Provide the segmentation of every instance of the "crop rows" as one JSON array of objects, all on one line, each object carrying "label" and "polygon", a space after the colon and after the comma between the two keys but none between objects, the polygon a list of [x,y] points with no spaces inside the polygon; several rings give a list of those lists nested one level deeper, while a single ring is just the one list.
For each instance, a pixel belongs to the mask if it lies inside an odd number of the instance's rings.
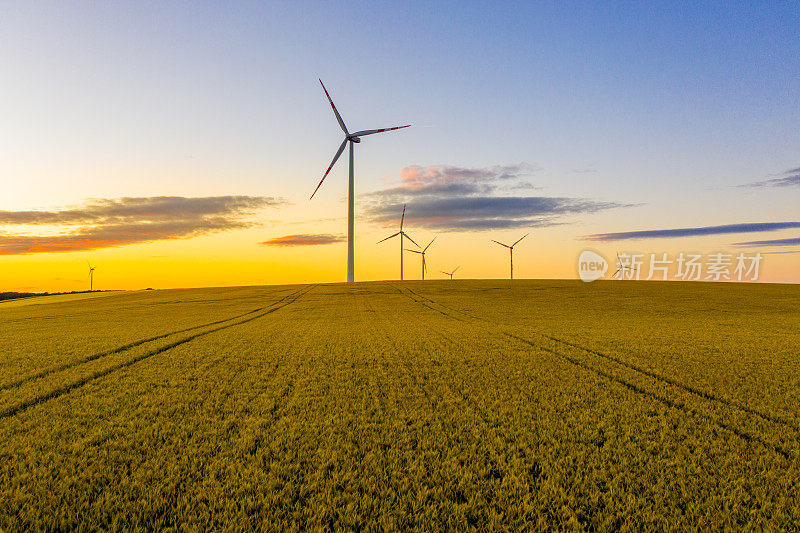
[{"label": "crop rows", "polygon": [[[540,333],[534,340],[529,336],[522,336],[501,326],[482,319],[472,314],[456,311],[408,289],[399,289],[401,293],[430,309],[458,321],[469,320],[484,327],[489,334],[499,333],[508,338],[565,359],[577,367],[596,374],[632,391],[673,408],[682,410],[688,415],[701,417],[744,440],[757,442],[788,460],[800,458],[800,427],[792,421],[754,409],[701,389],[682,383],[676,379],[661,375],[592,348],[546,334]],[[775,439],[766,440],[763,435]]]},{"label": "crop rows", "polygon": [[[275,289],[231,289],[239,301],[226,298],[225,290],[153,294],[178,310],[188,301],[197,312],[166,332],[153,317],[153,306],[136,307],[147,333],[89,353],[75,349],[61,362],[53,355],[34,357],[33,369],[0,365],[0,529],[148,528],[265,529],[577,529],[797,528],[800,524],[797,480],[800,466],[796,416],[776,397],[755,405],[700,381],[692,372],[668,373],[681,354],[666,363],[615,332],[590,336],[559,327],[561,298],[527,311],[524,299],[542,287],[520,284],[517,296],[490,282],[328,285]],[[39,310],[30,320],[57,323],[59,314],[80,314],[74,303],[51,308],[49,319]],[[118,327],[112,305],[126,321],[132,308],[116,295],[105,320]]]}]

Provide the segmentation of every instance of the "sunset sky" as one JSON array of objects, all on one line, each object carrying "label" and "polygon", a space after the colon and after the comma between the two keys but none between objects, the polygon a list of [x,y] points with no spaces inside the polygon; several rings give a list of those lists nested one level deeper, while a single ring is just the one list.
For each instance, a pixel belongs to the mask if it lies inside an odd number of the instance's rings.
[{"label": "sunset sky", "polygon": [[[96,289],[121,289],[343,281],[346,271],[347,158],[343,156],[312,201],[310,196],[343,138],[317,79],[322,78],[350,130],[412,124],[411,128],[364,138],[356,148],[356,280],[397,278],[399,242],[375,243],[396,231],[403,204],[407,204],[406,231],[422,246],[439,234],[427,257],[431,278],[460,264],[459,278],[507,277],[508,253],[490,240],[512,242],[530,232],[515,251],[515,278],[577,278],[577,256],[586,248],[612,259],[616,253],[763,253],[761,281],[800,283],[800,9],[796,3],[626,3],[430,3],[8,2],[0,8],[0,291],[58,291],[87,289],[87,260],[96,266]],[[406,277],[419,277],[419,256],[406,254]]]}]

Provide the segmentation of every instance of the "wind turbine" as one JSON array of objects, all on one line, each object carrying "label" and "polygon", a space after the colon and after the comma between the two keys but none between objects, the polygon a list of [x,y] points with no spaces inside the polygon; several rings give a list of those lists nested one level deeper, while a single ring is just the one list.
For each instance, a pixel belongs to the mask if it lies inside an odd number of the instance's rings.
[{"label": "wind turbine", "polygon": [[362,142],[360,137],[409,127],[409,125],[372,130],[364,130],[353,133],[349,132],[325,87],[321,80],[319,80],[332,108],[338,122],[345,135],[345,137],[328,168],[311,196],[312,199],[321,186],[327,176],[344,150],[349,141],[349,171],[348,194],[348,251],[347,282],[354,282],[354,153],[353,144]]},{"label": "wind turbine", "polygon": [[507,245],[495,240],[491,240],[494,242],[509,249],[510,255],[510,279],[513,279],[513,248],[522,240],[526,237],[530,233],[528,233],[511,245]]},{"label": "wind turbine", "polygon": [[623,264],[620,258],[619,253],[617,253],[617,264],[619,267],[614,273],[611,277],[616,277],[617,274],[620,273],[620,279],[624,280],[626,275],[626,271],[630,271],[634,267],[632,267],[626,263]]},{"label": "wind turbine", "polygon": [[422,280],[424,281],[425,277],[426,267],[426,262],[425,255],[428,249],[435,240],[436,235],[430,242],[422,251],[407,249],[407,251],[420,254],[422,258]]},{"label": "wind turbine", "polygon": [[88,260],[87,259],[87,263],[89,268],[89,273],[88,278],[90,282],[90,292],[94,291],[93,290],[93,273],[96,267],[92,267],[92,266]]},{"label": "wind turbine", "polygon": [[403,281],[403,249],[404,251],[403,239],[407,238],[418,247],[420,246],[409,236],[403,231],[404,215],[406,206],[404,204],[403,211],[401,217],[400,231],[385,238],[377,242],[380,243],[397,236],[400,236],[400,280]]},{"label": "wind turbine", "polygon": [[454,273],[460,268],[460,265],[459,265],[451,272],[440,271],[444,274],[450,276],[450,280],[454,279],[453,278]]}]

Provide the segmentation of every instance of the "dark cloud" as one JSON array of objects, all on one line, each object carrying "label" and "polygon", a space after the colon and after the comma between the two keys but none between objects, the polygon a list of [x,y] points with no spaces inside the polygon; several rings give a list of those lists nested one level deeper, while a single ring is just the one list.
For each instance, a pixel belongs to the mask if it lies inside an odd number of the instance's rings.
[{"label": "dark cloud", "polygon": [[[463,230],[496,229],[544,226],[559,224],[557,217],[570,214],[589,213],[621,206],[620,204],[596,202],[566,198],[540,197],[467,196],[448,198],[434,197],[412,199],[408,204],[406,212],[406,220],[410,223],[430,229],[447,230]],[[383,202],[367,207],[367,214],[374,222],[387,222],[396,220],[404,202],[393,203]]]},{"label": "dark cloud", "polygon": [[800,187],[800,167],[786,171],[775,178],[742,185],[739,187],[751,187],[755,188],[772,187],[791,187],[795,186]]},{"label": "dark cloud", "polygon": [[266,207],[284,205],[284,200],[268,197],[238,196],[222,196],[198,198],[174,197],[150,197],[88,200],[83,206],[59,210],[39,211],[0,211],[0,226],[59,226],[63,231],[54,235],[35,235],[19,232],[0,232],[0,255],[8,255],[89,250],[169,239],[187,238],[210,233],[252,227],[255,223],[247,219],[255,210]]},{"label": "dark cloud", "polygon": [[613,241],[637,239],[669,238],[741,233],[749,233],[773,231],[794,228],[800,228],[800,222],[781,222],[779,223],[748,223],[688,228],[657,230],[649,230],[613,233],[595,234],[582,237],[583,240],[596,241]]},{"label": "dark cloud", "polygon": [[789,246],[800,245],[800,238],[788,238],[784,239],[766,240],[753,241],[734,243],[735,246],[747,247],[762,246]]},{"label": "dark cloud", "polygon": [[261,242],[258,244],[272,246],[295,246],[324,245],[347,241],[343,235],[323,234],[297,234],[295,235],[288,235],[271,239],[266,241]]},{"label": "dark cloud", "polygon": [[363,195],[366,214],[372,222],[380,223],[393,222],[397,220],[404,204],[408,204],[405,218],[409,223],[431,229],[446,231],[518,228],[561,224],[558,218],[566,215],[588,213],[625,206],[614,202],[600,202],[584,199],[532,196],[510,196],[509,191],[535,188],[530,182],[519,181],[539,169],[532,164],[522,164],[479,168],[468,168],[448,166],[410,166],[401,170],[399,181],[389,188]]},{"label": "dark cloud", "polygon": [[115,199],[90,199],[84,206],[54,211],[0,211],[0,225],[18,225],[23,224],[46,225],[78,225],[138,221],[171,221],[177,219],[187,219],[218,215],[226,216],[239,214],[267,206],[275,206],[285,204],[284,200],[268,197],[238,196],[220,196],[195,198],[177,197],[127,197]]}]

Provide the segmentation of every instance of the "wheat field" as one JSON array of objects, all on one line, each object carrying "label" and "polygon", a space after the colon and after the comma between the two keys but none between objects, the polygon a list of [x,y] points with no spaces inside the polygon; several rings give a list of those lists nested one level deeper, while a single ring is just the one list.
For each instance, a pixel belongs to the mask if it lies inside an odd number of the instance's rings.
[{"label": "wheat field", "polygon": [[494,280],[365,283],[120,292],[91,298],[0,306],[0,530],[137,529],[395,530],[685,529],[800,529],[800,287],[769,285]]}]

